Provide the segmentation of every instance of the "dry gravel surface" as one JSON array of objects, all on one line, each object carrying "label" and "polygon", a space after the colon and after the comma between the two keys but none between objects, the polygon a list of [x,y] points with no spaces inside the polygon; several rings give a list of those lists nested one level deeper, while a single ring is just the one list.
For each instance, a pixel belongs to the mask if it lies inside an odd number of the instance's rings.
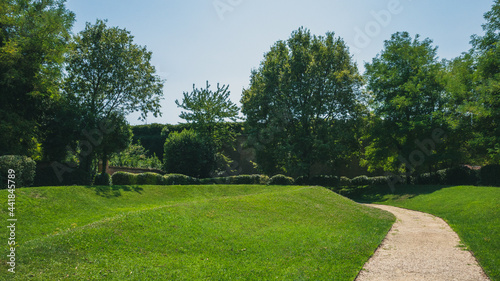
[{"label": "dry gravel surface", "polygon": [[371,258],[365,265],[355,281],[399,281],[433,280],[440,281],[457,280],[485,281],[489,280],[471,253],[462,247],[458,236],[445,221],[437,217],[424,213],[390,206],[369,204],[369,206],[388,211],[394,214],[397,220],[380,246]]}]

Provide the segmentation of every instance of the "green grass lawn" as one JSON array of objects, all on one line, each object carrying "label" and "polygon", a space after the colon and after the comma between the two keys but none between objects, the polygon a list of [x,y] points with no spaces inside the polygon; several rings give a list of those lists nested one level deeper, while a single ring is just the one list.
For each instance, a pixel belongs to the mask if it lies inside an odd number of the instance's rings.
[{"label": "green grass lawn", "polygon": [[388,187],[369,188],[362,194],[357,194],[353,199],[360,202],[386,204],[429,213],[442,218],[457,232],[462,241],[474,254],[485,271],[492,280],[500,280],[500,188],[496,187],[461,186],[448,187],[438,186],[397,186],[395,194],[391,194]]},{"label": "green grass lawn", "polygon": [[[363,206],[320,187],[276,186],[153,186],[101,188],[77,187],[50,187],[17,189],[16,268],[15,276],[8,272],[6,263],[7,245],[1,248],[1,280],[9,280],[13,276],[20,280],[218,280],[353,280],[389,230],[394,220],[392,214]],[[0,217],[7,224],[7,208],[1,208]],[[6,227],[1,227],[1,237],[8,237]],[[7,199],[7,191],[1,189],[0,196]]]}]

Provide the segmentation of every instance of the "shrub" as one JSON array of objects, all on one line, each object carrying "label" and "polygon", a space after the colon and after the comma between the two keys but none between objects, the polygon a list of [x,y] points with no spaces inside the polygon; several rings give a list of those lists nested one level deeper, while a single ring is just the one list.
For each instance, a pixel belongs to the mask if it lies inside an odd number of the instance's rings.
[{"label": "shrub", "polygon": [[135,185],[137,182],[137,175],[131,173],[125,172],[120,172],[122,171],[118,172],[117,172],[112,175],[112,181],[113,185]]},{"label": "shrub", "polygon": [[293,185],[294,183],[294,179],[290,177],[288,177],[284,175],[279,174],[270,178],[269,183],[269,185]]},{"label": "shrub", "polygon": [[361,186],[370,185],[371,183],[370,179],[367,176],[363,175],[364,176],[359,176],[352,179],[351,181],[352,185],[357,186]]},{"label": "shrub", "polygon": [[444,184],[449,185],[473,185],[477,184],[476,174],[470,169],[468,167],[464,166],[458,166],[445,170]]},{"label": "shrub", "polygon": [[36,163],[30,158],[25,156],[11,155],[4,156],[0,156],[0,189],[7,189],[8,172],[11,168],[14,171],[15,179],[14,179],[16,187],[28,187],[32,185],[34,181],[36,170]]},{"label": "shrub", "polygon": [[248,184],[253,185],[253,184],[257,185],[261,184],[265,184],[269,181],[269,177],[265,175],[240,175],[238,176],[232,176],[228,178],[229,184]]},{"label": "shrub", "polygon": [[169,174],[164,176],[165,180],[164,178],[165,185],[195,185],[200,183],[199,179],[184,175],[180,174]]},{"label": "shrub", "polygon": [[490,164],[492,165],[487,165],[481,168],[479,172],[479,176],[480,182],[481,185],[490,186],[500,186],[500,165],[496,164]]},{"label": "shrub", "polygon": [[212,142],[204,139],[193,131],[191,130],[185,130],[180,133],[174,132],[169,135],[164,144],[164,168],[166,172],[184,174],[193,177],[204,178],[209,177],[214,170],[216,165],[215,149]]},{"label": "shrub", "polygon": [[334,176],[326,175],[319,175],[317,176],[310,177],[304,176],[298,177],[295,181],[296,186],[297,185],[314,185],[326,187],[337,187],[340,185],[340,181],[338,177]]},{"label": "shrub", "polygon": [[106,173],[102,173],[100,174],[96,174],[94,178],[93,185],[105,186],[109,186],[112,185],[111,178],[112,177],[108,174]]},{"label": "shrub", "polygon": [[373,177],[369,178],[370,184],[373,185],[385,185],[389,184],[389,180],[390,180],[388,176],[376,176],[378,177]]},{"label": "shrub", "polygon": [[343,187],[347,187],[351,186],[352,182],[351,184],[351,179],[347,178],[349,177],[341,176],[343,177],[340,177],[339,185]]},{"label": "shrub", "polygon": [[155,173],[149,172],[145,172],[147,173],[142,173],[137,175],[137,177],[136,184],[141,185],[162,185],[165,183],[164,178],[162,175]]}]

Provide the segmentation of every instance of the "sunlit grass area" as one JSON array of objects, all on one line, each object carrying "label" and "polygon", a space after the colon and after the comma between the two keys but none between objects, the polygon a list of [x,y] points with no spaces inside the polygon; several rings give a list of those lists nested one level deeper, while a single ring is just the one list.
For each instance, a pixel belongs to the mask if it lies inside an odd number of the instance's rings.
[{"label": "sunlit grass area", "polygon": [[[71,280],[150,280],[159,279],[167,280],[353,280],[363,265],[373,253],[392,225],[394,218],[391,214],[363,206],[320,187],[280,186],[230,186],[209,185],[205,186],[124,186],[107,188],[103,187],[53,187],[18,189],[16,216],[18,220],[15,277],[19,280],[61,280],[67,278]],[[5,259],[0,279],[10,278]],[[7,212],[2,210],[2,220],[7,221]],[[7,256],[7,248],[2,248],[2,257]],[[0,196],[8,197],[6,191],[1,191]],[[2,237],[8,235],[3,228]]]}]

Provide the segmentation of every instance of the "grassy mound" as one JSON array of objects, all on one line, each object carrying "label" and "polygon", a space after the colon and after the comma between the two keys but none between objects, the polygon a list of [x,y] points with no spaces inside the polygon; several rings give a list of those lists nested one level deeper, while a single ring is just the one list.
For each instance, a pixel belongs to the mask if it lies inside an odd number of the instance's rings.
[{"label": "grassy mound", "polygon": [[363,194],[353,199],[358,201],[391,205],[424,212],[432,214],[442,218],[456,231],[464,244],[472,251],[482,267],[492,280],[500,280],[500,188],[496,187],[464,186],[445,187],[441,186],[398,186],[395,193],[391,194],[388,187],[382,187],[370,189]]},{"label": "grassy mound", "polygon": [[[391,214],[362,206],[320,187],[246,186],[211,186],[156,186],[96,188],[80,187],[52,187],[21,189],[17,190],[16,269],[16,277],[20,280],[57,280],[67,278],[74,280],[145,280],[159,278],[166,280],[303,280],[353,280],[384,237],[395,219]],[[3,258],[0,279],[10,278],[5,259]],[[7,221],[7,213],[3,209],[0,215],[3,221]],[[5,258],[8,250],[3,246],[1,253]],[[6,191],[0,191],[0,196],[8,197]],[[9,235],[2,229],[2,237]]]}]

